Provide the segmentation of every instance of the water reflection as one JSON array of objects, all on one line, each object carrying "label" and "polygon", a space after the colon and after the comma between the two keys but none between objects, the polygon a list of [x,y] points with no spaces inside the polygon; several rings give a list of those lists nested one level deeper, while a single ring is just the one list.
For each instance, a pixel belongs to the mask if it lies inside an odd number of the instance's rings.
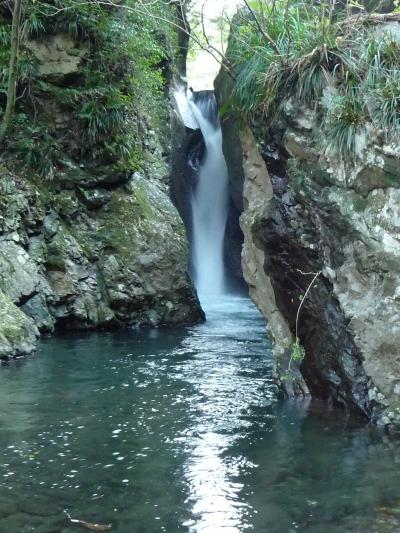
[{"label": "water reflection", "polygon": [[188,483],[190,496],[187,501],[192,507],[193,519],[185,524],[193,532],[227,532],[236,533],[252,527],[249,518],[249,505],[242,497],[244,483],[239,479],[243,473],[255,466],[243,456],[232,457],[228,451],[237,441],[253,430],[252,409],[265,408],[276,401],[276,394],[269,375],[270,361],[270,352],[268,344],[260,335],[260,318],[257,312],[246,299],[235,298],[213,299],[209,297],[203,304],[207,315],[207,324],[194,328],[186,341],[187,345],[196,355],[186,372],[191,383],[200,396],[196,398],[197,407],[191,421],[191,437],[185,442],[188,455],[183,472]]},{"label": "water reflection", "polygon": [[93,522],[112,523],[117,533],[233,532],[284,533],[299,531],[334,533],[400,532],[397,510],[400,506],[400,485],[398,480],[400,448],[397,442],[316,403],[279,402],[271,374],[270,350],[262,320],[248,301],[236,299],[207,303],[208,323],[174,330],[130,331],[61,337],[44,341],[36,358],[0,369],[0,531],[53,533],[69,531],[63,509],[69,509],[72,515]]}]

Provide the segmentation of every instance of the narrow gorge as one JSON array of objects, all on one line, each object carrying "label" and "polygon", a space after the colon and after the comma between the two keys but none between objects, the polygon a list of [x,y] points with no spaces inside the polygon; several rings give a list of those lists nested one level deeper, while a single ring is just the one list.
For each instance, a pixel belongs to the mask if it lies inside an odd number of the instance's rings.
[{"label": "narrow gorge", "polygon": [[270,1],[103,0],[11,0],[0,6],[0,397],[0,531],[54,533],[84,530],[121,532],[254,533],[397,533],[400,529],[398,468],[400,417],[400,9],[396,2],[274,0]]}]

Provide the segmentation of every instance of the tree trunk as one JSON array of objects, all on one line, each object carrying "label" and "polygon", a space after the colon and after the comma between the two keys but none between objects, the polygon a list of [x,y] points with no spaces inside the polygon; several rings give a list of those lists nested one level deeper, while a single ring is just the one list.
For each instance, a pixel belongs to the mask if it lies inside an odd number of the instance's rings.
[{"label": "tree trunk", "polygon": [[5,111],[0,129],[0,141],[3,141],[6,135],[15,111],[16,92],[17,84],[18,57],[19,49],[19,42],[20,24],[22,0],[15,0],[12,21],[10,60],[9,66],[6,109]]}]

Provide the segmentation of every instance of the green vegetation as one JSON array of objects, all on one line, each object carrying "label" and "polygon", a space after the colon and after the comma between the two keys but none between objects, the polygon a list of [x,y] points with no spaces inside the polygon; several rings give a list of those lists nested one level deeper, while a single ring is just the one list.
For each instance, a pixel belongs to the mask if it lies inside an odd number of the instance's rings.
[{"label": "green vegetation", "polygon": [[327,146],[328,150],[336,151],[343,155],[347,160],[356,157],[356,136],[362,129],[368,118],[365,102],[360,98],[357,91],[353,91],[346,94],[337,94],[332,97],[327,112],[325,120],[326,131],[330,133],[327,138],[328,143]]},{"label": "green vegetation", "polygon": [[294,344],[293,342],[291,356],[291,360],[300,363],[302,362],[305,356],[305,352],[304,348],[300,343],[298,338]]},{"label": "green vegetation", "polygon": [[295,330],[295,342],[292,344],[290,357],[288,366],[287,371],[290,372],[292,362],[294,361],[300,364],[306,356],[306,352],[303,346],[301,345],[299,335],[299,320],[302,308],[306,300],[318,277],[321,275],[322,271],[315,273],[314,272],[308,273],[304,273],[300,271],[303,275],[313,276],[313,277],[306,290],[304,295],[300,295],[300,303],[298,307],[296,315]]},{"label": "green vegetation", "polygon": [[[151,2],[144,7],[138,0],[124,0],[114,5],[103,2],[76,2],[72,0],[38,0],[24,3],[20,25],[21,35],[17,75],[17,94],[15,114],[6,139],[7,153],[14,153],[13,158],[29,169],[47,178],[53,177],[65,154],[77,162],[93,160],[98,164],[114,166],[115,170],[125,172],[135,170],[141,166],[142,132],[147,127],[161,129],[167,120],[164,98],[171,65],[169,52],[176,48],[177,38],[173,24],[159,22],[164,19],[174,22],[175,8],[162,0]],[[59,35],[73,44],[67,51],[70,57],[78,57],[76,71],[65,74],[41,72],[36,47]],[[6,109],[9,76],[12,12],[6,3],[0,6],[0,108]]]},{"label": "green vegetation", "polygon": [[270,3],[266,1],[247,3],[247,7],[236,18],[231,38],[229,58],[233,66],[236,77],[231,106],[247,119],[268,119],[268,123],[279,120],[285,114],[285,103],[291,97],[316,110],[324,136],[328,142],[328,149],[339,153],[347,160],[355,158],[356,135],[363,133],[366,124],[371,123],[387,137],[398,135],[400,128],[400,37],[384,30],[379,23],[379,15],[362,15],[351,18],[351,8],[334,8],[333,2],[278,1]]}]

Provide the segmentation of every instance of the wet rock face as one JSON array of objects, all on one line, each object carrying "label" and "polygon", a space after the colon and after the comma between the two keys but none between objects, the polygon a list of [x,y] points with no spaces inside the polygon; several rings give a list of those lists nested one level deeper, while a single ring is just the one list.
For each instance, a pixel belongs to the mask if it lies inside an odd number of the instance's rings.
[{"label": "wet rock face", "polygon": [[[347,328],[347,321],[340,308],[339,302],[334,296],[332,283],[322,273],[316,280],[303,303],[298,322],[298,336],[307,356],[300,365],[300,370],[311,394],[315,397],[329,399],[345,407],[352,406],[354,410],[370,417],[372,409],[368,397],[368,378],[363,368],[361,354]],[[335,228],[334,216],[330,216],[331,224],[329,228],[325,227],[323,221],[317,229],[311,219],[303,216],[292,205],[279,203],[275,197],[262,216],[252,228],[255,245],[268,253],[264,254],[264,268],[269,276],[279,310],[286,320],[291,331],[295,333],[297,312],[310,283],[316,274],[325,268],[317,249],[309,245],[322,240],[324,245],[340,251],[340,243],[334,237],[339,234],[339,228]],[[301,240],[306,230],[309,241]]]},{"label": "wet rock face", "polygon": [[37,184],[21,179],[2,168],[0,203],[0,310],[8,320],[14,318],[19,327],[12,331],[4,318],[0,327],[0,357],[32,352],[38,328],[41,332],[51,332],[55,329],[87,329],[135,324],[152,325],[194,322],[202,319],[203,315],[188,273],[188,251],[183,225],[169,199],[166,188],[158,178],[135,174],[126,185],[108,189],[90,190],[90,201],[81,187],[77,191],[54,187],[50,193],[45,184]]},{"label": "wet rock face", "polygon": [[189,242],[191,240],[192,232],[192,222],[191,203],[192,193],[197,181],[197,174],[199,166],[204,156],[205,150],[204,142],[200,129],[194,130],[188,128],[176,117],[174,117],[172,128],[174,133],[172,137],[172,151],[171,155],[172,167],[170,187],[170,192],[172,200],[185,224]]},{"label": "wet rock face", "polygon": [[[400,422],[400,302],[398,296],[400,281],[399,214],[400,178],[399,147],[394,144],[385,144],[372,129],[368,138],[358,139],[356,160],[346,165],[337,154],[327,152],[313,112],[291,101],[286,104],[286,123],[282,123],[279,130],[266,132],[265,124],[256,126],[257,141],[249,130],[241,132],[239,139],[232,128],[223,139],[232,181],[237,181],[238,190],[244,181],[243,195],[244,207],[241,224],[245,238],[242,261],[251,296],[266,317],[270,334],[274,342],[277,373],[289,394],[307,394],[331,400],[392,428]],[[313,276],[321,272],[302,305],[298,321],[298,336],[306,354],[305,359],[288,374],[288,361],[296,330],[296,314]],[[227,97],[230,80],[220,80],[220,98]],[[231,126],[235,117],[230,116],[228,122]],[[236,165],[241,150],[241,163]]]},{"label": "wet rock face", "polygon": [[[315,122],[310,131],[303,128],[305,112],[312,119],[309,111],[300,109],[288,116],[288,126],[282,141],[292,158],[288,161],[287,170],[295,199],[302,206],[303,218],[302,228],[306,230],[315,226],[314,236],[309,239],[304,230],[305,242],[313,244],[325,276],[329,279],[332,286],[331,292],[338,301],[340,311],[346,322],[347,330],[362,357],[362,366],[369,379],[368,396],[372,403],[380,402],[384,406],[388,406],[389,420],[396,423],[399,419],[399,392],[397,386],[400,375],[400,305],[398,297],[400,278],[399,212],[400,184],[398,172],[399,166],[399,147],[393,143],[385,145],[372,128],[368,140],[359,139],[356,159],[350,164],[345,164],[334,154],[326,153],[315,161],[313,154],[323,142]],[[297,234],[296,241],[302,238]]]},{"label": "wet rock face", "polygon": [[[297,311],[310,283],[317,271],[323,268],[316,249],[301,240],[307,227],[309,241],[315,242],[318,230],[307,216],[303,221],[299,209],[283,186],[284,182],[275,180],[275,188],[251,132],[247,131],[240,136],[243,149],[243,169],[246,177],[244,189],[245,209],[240,221],[246,238],[242,258],[245,275],[250,287],[250,294],[268,320],[269,329],[274,341],[277,371],[289,395],[312,395],[320,398],[331,399],[345,407],[351,407],[362,414],[369,416],[371,412],[368,396],[368,379],[362,367],[360,354],[346,328],[347,324],[333,295],[331,283],[321,275],[304,301],[298,323],[298,336],[307,356],[300,365],[294,361],[289,362],[295,337]],[[331,228],[326,232],[328,241],[334,234]]]},{"label": "wet rock face", "polygon": [[[245,208],[240,218],[240,222],[244,237],[244,242],[242,254],[242,264],[244,277],[249,287],[249,294],[267,320],[269,333],[273,341],[277,379],[284,375],[290,366],[290,380],[281,379],[288,395],[292,397],[298,395],[309,396],[309,391],[300,373],[296,362],[290,363],[290,349],[294,341],[293,336],[286,319],[279,308],[270,276],[265,267],[266,251],[258,242],[253,228],[259,227],[259,221],[263,220],[265,214],[273,200],[273,190],[266,167],[257,147],[253,134],[248,128],[237,138],[241,147],[242,158],[241,171],[246,178],[244,181],[243,198]],[[229,159],[229,144],[226,144],[226,154]]]},{"label": "wet rock face", "polygon": [[[371,416],[373,407],[368,396],[370,381],[363,367],[361,353],[348,329],[348,323],[334,294],[332,283],[325,271],[326,265],[322,251],[335,250],[336,254],[334,261],[330,266],[331,270],[343,261],[342,240],[344,235],[351,235],[352,231],[341,217],[337,209],[320,197],[299,202],[288,186],[289,180],[275,175],[272,180],[252,134],[249,130],[241,134],[241,145],[243,149],[244,193],[245,208],[240,221],[246,239],[242,259],[246,280],[250,287],[250,294],[268,320],[269,331],[274,341],[277,372],[289,395],[308,395],[331,400],[366,416]],[[300,304],[314,276],[318,271],[322,271],[304,301],[298,321],[298,336],[307,355],[301,363],[289,362],[296,331],[296,318]]]},{"label": "wet rock face", "polygon": [[34,321],[23,312],[0,290],[0,360],[6,360],[11,356],[27,355],[34,352],[37,338],[39,333]]}]

